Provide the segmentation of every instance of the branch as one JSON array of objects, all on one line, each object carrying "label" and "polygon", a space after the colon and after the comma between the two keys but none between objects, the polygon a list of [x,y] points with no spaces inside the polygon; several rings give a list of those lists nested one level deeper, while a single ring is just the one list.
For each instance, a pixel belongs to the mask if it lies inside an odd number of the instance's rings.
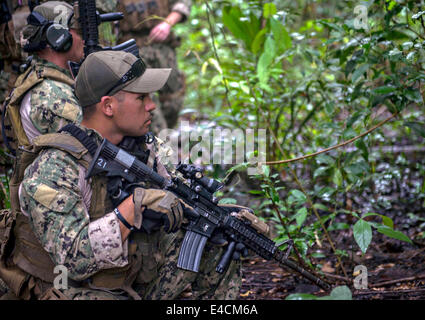
[{"label": "branch", "polygon": [[314,153],[301,156],[296,158],[284,160],[275,161],[263,162],[259,162],[259,165],[272,165],[288,163],[306,159],[312,157],[316,156],[322,153],[323,153],[342,147],[355,141],[367,135],[373,131],[380,127],[398,115],[398,113],[394,113],[389,117],[373,127],[361,134],[353,138],[343,142],[339,144],[322,150]]}]

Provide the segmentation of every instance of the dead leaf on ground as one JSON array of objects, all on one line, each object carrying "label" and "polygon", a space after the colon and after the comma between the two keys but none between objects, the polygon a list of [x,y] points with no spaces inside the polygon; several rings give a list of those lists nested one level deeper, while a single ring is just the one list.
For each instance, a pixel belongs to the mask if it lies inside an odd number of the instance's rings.
[{"label": "dead leaf on ground", "polygon": [[248,291],[244,293],[240,293],[240,296],[243,297],[248,297],[250,294],[255,293],[253,291],[249,290]]},{"label": "dead leaf on ground", "polygon": [[326,262],[322,267],[321,271],[322,270],[324,272],[330,273],[334,273],[335,272],[335,268],[333,268],[330,262]]}]

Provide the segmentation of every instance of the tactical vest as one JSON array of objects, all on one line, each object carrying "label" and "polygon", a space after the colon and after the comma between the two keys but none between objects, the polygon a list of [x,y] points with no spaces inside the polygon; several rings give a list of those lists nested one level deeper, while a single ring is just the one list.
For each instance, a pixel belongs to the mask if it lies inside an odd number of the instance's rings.
[{"label": "tactical vest", "polygon": [[4,113],[2,121],[2,132],[7,140],[8,147],[9,147],[13,150],[17,150],[19,146],[29,147],[30,143],[22,125],[20,114],[20,108],[22,100],[27,92],[46,79],[48,79],[64,83],[71,86],[74,84],[74,80],[58,70],[49,67],[43,66],[35,62],[33,62],[30,68],[27,69],[23,74],[18,77],[14,88],[5,102],[4,109]]},{"label": "tactical vest", "polygon": [[[53,271],[55,266],[47,252],[43,249],[41,244],[33,232],[26,217],[19,211],[12,210],[4,219],[0,218],[0,239],[1,243],[0,258],[0,276],[18,298],[27,299],[31,298],[28,287],[37,278],[48,284],[46,289],[51,288],[55,276]],[[107,290],[122,289],[136,299],[141,298],[132,290],[131,285],[136,277],[141,265],[140,257],[136,256],[136,246],[129,244],[129,264],[121,268],[114,268],[100,271],[91,277],[87,283],[74,283],[74,287],[87,286],[94,289]],[[77,162],[87,169],[91,159],[86,148],[75,138],[67,134],[53,133],[40,136],[34,139],[34,145],[22,152],[22,164],[21,168],[22,172],[33,162],[42,149],[53,147],[67,152],[73,156]],[[92,194],[89,214],[91,222],[114,210],[107,194],[107,176],[98,175],[92,178],[91,184]],[[15,198],[10,200],[14,203],[14,207],[19,207],[19,199]],[[7,221],[4,225],[2,230],[2,220]],[[37,289],[40,294],[45,290]]]}]

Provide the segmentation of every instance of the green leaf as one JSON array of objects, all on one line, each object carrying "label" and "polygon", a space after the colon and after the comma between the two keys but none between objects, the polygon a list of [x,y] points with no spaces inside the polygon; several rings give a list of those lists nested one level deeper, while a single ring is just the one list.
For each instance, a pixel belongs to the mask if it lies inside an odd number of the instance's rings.
[{"label": "green leaf", "polygon": [[291,294],[287,296],[285,300],[315,300],[319,299],[315,296],[310,294],[297,293],[295,294]]},{"label": "green leaf", "polygon": [[269,65],[273,62],[273,60],[276,56],[277,53],[276,42],[272,37],[267,37],[267,40],[266,38],[265,43],[264,50],[268,52],[270,56],[270,60]]},{"label": "green leaf", "polygon": [[272,16],[277,13],[277,11],[276,7],[274,3],[265,3],[263,8],[264,8],[263,12],[263,16],[264,18],[268,18]]},{"label": "green leaf", "polygon": [[222,198],[221,200],[220,198],[219,204],[237,204],[237,200],[232,198]]},{"label": "green leaf", "polygon": [[346,224],[348,223],[344,223],[340,222],[342,223],[335,223],[331,225],[328,229],[328,231],[341,230],[345,230],[350,228],[350,225]]},{"label": "green leaf", "polygon": [[382,226],[377,228],[377,231],[389,237],[406,242],[411,243],[413,242],[406,236],[406,235],[401,232],[388,227],[389,226]]},{"label": "green leaf", "polygon": [[312,206],[315,208],[319,210],[325,211],[329,211],[329,208],[324,205],[320,203],[316,203]]},{"label": "green leaf", "polygon": [[[363,215],[362,218],[364,218],[370,216],[378,216],[382,218],[382,221],[384,225],[392,229],[394,228],[394,224],[392,219],[384,215],[378,214],[379,213],[374,213],[370,212]],[[370,224],[372,223],[370,222],[369,222]]]},{"label": "green leaf", "polygon": [[276,51],[276,47],[274,39],[272,37],[268,37],[265,42],[265,46],[264,51],[261,55],[258,62],[257,69],[257,74],[259,78],[260,83],[266,84],[268,80],[270,73],[269,67],[272,63],[275,57]]},{"label": "green leaf", "polygon": [[260,83],[266,84],[268,80],[270,75],[270,73],[268,67],[269,67],[271,59],[270,55],[268,52],[264,51],[261,55],[258,62],[257,69],[257,75],[259,79]]},{"label": "green leaf", "polygon": [[354,237],[356,242],[359,246],[362,252],[365,253],[372,240],[372,229],[369,223],[361,219],[354,224],[353,229]]},{"label": "green leaf", "polygon": [[263,175],[267,177],[270,175],[270,167],[266,165],[263,165],[262,167]]},{"label": "green leaf", "polygon": [[321,198],[328,198],[332,196],[335,192],[336,190],[334,188],[330,187],[327,186],[322,188],[317,192],[317,196]]},{"label": "green leaf", "polygon": [[295,198],[297,202],[301,203],[305,203],[306,201],[306,195],[302,192],[296,189],[294,189],[290,191],[290,195],[291,195]]},{"label": "green leaf", "polygon": [[325,20],[322,20],[317,22],[319,23],[329,28],[330,29],[334,29],[332,30],[338,31],[342,33],[344,33],[344,29],[340,26],[334,23],[329,22]]},{"label": "green leaf", "polygon": [[419,90],[417,89],[407,89],[403,91],[403,94],[410,100],[416,103],[421,104],[422,102],[422,96]]},{"label": "green leaf", "polygon": [[316,178],[325,174],[329,169],[330,168],[326,166],[322,166],[318,168],[314,171],[313,178]]},{"label": "green leaf", "polygon": [[330,298],[332,300],[352,300],[352,294],[350,290],[347,286],[338,286],[331,291]]},{"label": "green leaf", "polygon": [[223,23],[232,33],[235,37],[244,41],[247,48],[250,48],[251,42],[250,35],[249,37],[249,32],[246,32],[246,27],[247,29],[246,23],[242,22],[241,19],[243,16],[241,10],[237,7],[228,6],[223,9],[222,18]]},{"label": "green leaf", "polygon": [[361,150],[363,158],[367,161],[368,161],[369,156],[369,152],[367,147],[363,139],[359,139],[355,142],[355,146],[359,149]]},{"label": "green leaf", "polygon": [[300,209],[299,209],[295,215],[294,217],[295,217],[297,224],[298,227],[302,227],[301,226],[304,222],[307,217],[308,213],[307,209],[304,207]]},{"label": "green leaf", "polygon": [[352,74],[352,78],[351,79],[354,84],[359,77],[360,77],[369,69],[370,65],[368,64],[363,64],[359,66],[358,66]]},{"label": "green leaf", "polygon": [[261,29],[256,35],[252,43],[251,47],[251,51],[255,54],[257,54],[262,48],[265,41],[265,35],[267,31],[266,27],[265,29]]},{"label": "green leaf", "polygon": [[383,224],[388,227],[392,229],[394,229],[394,223],[392,219],[386,216],[382,215],[381,214]]},{"label": "green leaf", "polygon": [[272,30],[273,36],[276,42],[277,46],[277,54],[279,55],[283,53],[287,50],[292,47],[292,41],[290,36],[285,28],[282,23],[273,18],[270,18],[270,25]]},{"label": "green leaf", "polygon": [[384,94],[393,93],[395,90],[395,88],[391,86],[380,86],[382,87],[375,88],[373,91],[374,94],[382,95]]},{"label": "green leaf", "polygon": [[316,157],[316,159],[317,163],[322,164],[333,165],[335,161],[331,156],[324,154],[320,154],[320,155]]},{"label": "green leaf", "polygon": [[339,187],[341,186],[343,181],[343,177],[341,171],[342,170],[336,169],[335,169],[332,181],[333,181],[333,183],[337,185]]},{"label": "green leaf", "polygon": [[298,293],[289,295],[285,300],[352,300],[352,294],[350,290],[347,286],[338,286],[332,290],[330,295],[329,296],[317,297],[313,295],[309,294]]},{"label": "green leaf", "polygon": [[416,133],[425,138],[425,123],[421,122],[416,122],[418,121],[413,122],[413,121],[411,122],[407,121],[409,122],[404,122],[404,125],[407,126],[415,131]]}]

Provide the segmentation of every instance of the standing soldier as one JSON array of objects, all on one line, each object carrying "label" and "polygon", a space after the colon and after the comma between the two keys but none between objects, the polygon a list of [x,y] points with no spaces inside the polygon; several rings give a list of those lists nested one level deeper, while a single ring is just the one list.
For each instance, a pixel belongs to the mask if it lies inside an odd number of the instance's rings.
[{"label": "standing soldier", "polygon": [[164,88],[159,91],[159,103],[155,103],[159,106],[155,115],[152,126],[152,130],[156,133],[160,130],[166,127],[172,128],[177,124],[178,114],[183,105],[185,89],[185,81],[184,74],[177,67],[177,61],[175,48],[179,46],[180,40],[172,31],[172,27],[178,23],[186,21],[190,14],[191,0],[119,0],[118,11],[124,12],[124,18],[120,23],[121,42],[132,38],[136,39],[137,44],[140,49],[140,55],[147,63],[150,67],[161,68],[172,68],[172,72],[168,81]]},{"label": "standing soldier", "polygon": [[[0,3],[0,110],[7,96],[12,89],[19,74],[19,67],[28,54],[22,51],[20,45],[20,33],[27,23],[27,17],[35,6],[46,1],[44,0],[1,0]],[[112,46],[116,43],[113,27],[113,22],[109,23],[104,23],[99,26],[99,37],[102,46]],[[96,0],[96,6],[101,13],[111,12],[115,10],[117,4],[117,0]],[[67,0],[66,3],[73,4],[74,0]]]},{"label": "standing soldier", "polygon": [[18,70],[23,58],[22,55],[19,44],[19,34],[26,22],[26,18],[30,12],[29,6],[21,1],[15,0],[7,0],[0,3],[0,109],[4,102],[8,93],[10,92],[18,75]]},{"label": "standing soldier", "polygon": [[[10,189],[11,209],[15,216],[20,210],[17,194],[27,160],[28,152],[23,151],[31,146],[34,138],[38,135],[57,131],[63,126],[69,123],[80,122],[82,118],[81,108],[73,92],[74,81],[68,69],[67,61],[79,62],[84,56],[84,44],[80,34],[78,22],[73,15],[73,7],[66,2],[50,1],[35,7],[32,13],[28,16],[27,25],[23,28],[21,45],[24,51],[34,56],[27,69],[19,76],[11,93],[7,98],[5,104],[3,129],[5,134],[8,138],[5,142],[16,155],[13,172],[10,182]],[[6,281],[7,271],[3,257],[0,256],[0,277]],[[18,279],[20,274],[16,272]]]}]

